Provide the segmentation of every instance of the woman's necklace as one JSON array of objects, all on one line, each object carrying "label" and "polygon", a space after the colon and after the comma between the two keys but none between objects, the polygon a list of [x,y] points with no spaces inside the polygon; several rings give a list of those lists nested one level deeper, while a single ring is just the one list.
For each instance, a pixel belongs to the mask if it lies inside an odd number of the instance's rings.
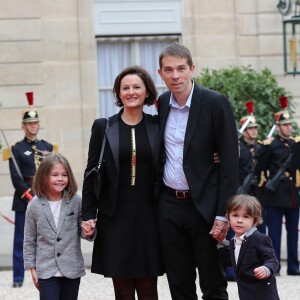
[{"label": "woman's necklace", "polygon": [[[136,142],[135,127],[131,128],[131,186],[135,186],[136,178]],[[139,118],[135,121],[127,119],[126,115],[123,113],[121,117],[125,124],[126,124],[130,126],[135,126],[135,125],[139,124],[143,117],[143,114],[140,115]]]},{"label": "woman's necklace", "polygon": [[135,132],[135,128],[131,128],[131,186],[135,186],[136,172],[136,143]]}]

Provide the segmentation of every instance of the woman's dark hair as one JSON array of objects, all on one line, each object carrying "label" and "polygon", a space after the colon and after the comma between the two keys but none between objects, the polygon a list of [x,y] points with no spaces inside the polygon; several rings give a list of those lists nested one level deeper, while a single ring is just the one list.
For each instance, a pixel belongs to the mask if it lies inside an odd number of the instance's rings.
[{"label": "woman's dark hair", "polygon": [[144,84],[146,88],[147,95],[148,95],[145,99],[144,104],[149,106],[153,104],[154,104],[155,101],[157,97],[157,93],[155,85],[153,80],[149,73],[143,68],[139,66],[131,66],[126,68],[116,77],[113,88],[113,94],[115,98],[115,104],[119,107],[123,107],[123,103],[120,97],[120,92],[121,82],[124,77],[128,75],[136,75],[140,77]]}]

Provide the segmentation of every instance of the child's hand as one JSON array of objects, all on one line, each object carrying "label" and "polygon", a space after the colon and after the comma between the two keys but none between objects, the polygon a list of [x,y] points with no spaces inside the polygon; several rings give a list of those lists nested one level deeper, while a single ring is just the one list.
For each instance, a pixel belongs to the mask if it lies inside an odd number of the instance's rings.
[{"label": "child's hand", "polygon": [[30,269],[33,282],[36,288],[39,290],[38,278],[37,277],[36,269],[32,268]]},{"label": "child's hand", "polygon": [[263,279],[267,278],[267,274],[265,268],[262,266],[254,269],[254,274],[257,279]]},{"label": "child's hand", "polygon": [[97,221],[97,219],[93,219],[86,221],[82,221],[81,223],[81,227],[83,232],[86,237],[92,237],[94,235],[96,223]]}]

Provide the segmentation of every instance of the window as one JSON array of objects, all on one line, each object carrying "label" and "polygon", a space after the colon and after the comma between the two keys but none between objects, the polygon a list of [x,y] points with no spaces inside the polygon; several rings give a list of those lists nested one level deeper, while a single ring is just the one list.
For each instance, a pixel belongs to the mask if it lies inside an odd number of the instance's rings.
[{"label": "window", "polygon": [[[157,72],[159,65],[158,59],[161,51],[165,46],[173,42],[179,42],[179,36],[156,36],[148,37],[131,37],[97,38],[97,45],[98,73],[98,87],[99,107],[98,113],[100,117],[108,117],[118,112],[119,108],[114,105],[115,100],[112,94],[112,89],[115,78],[125,67],[132,65],[139,65],[145,68],[153,77],[159,95],[166,90],[164,83]],[[154,106],[149,107],[145,105],[144,111],[148,113],[155,114],[156,110]]]}]

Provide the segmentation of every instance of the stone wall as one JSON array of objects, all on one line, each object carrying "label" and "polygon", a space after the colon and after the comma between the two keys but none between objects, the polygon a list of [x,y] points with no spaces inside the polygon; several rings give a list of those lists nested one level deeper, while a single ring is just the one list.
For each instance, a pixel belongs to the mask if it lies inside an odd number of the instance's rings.
[{"label": "stone wall", "polygon": [[300,92],[299,75],[294,78],[292,75],[284,76],[283,55],[283,46],[282,25],[281,16],[276,7],[277,2],[273,0],[266,0],[262,1],[256,0],[247,1],[243,0],[212,1],[208,0],[182,0],[183,24],[183,29],[182,42],[191,50],[199,73],[202,68],[208,68],[217,69],[234,65],[251,65],[255,70],[259,71],[266,67],[270,69],[277,77],[279,85],[292,92],[296,106],[296,113],[295,118],[300,126]]},{"label": "stone wall", "polygon": [[[87,145],[90,134],[91,125],[96,116],[97,106],[97,82],[96,57],[95,53],[96,45],[93,32],[92,15],[92,1],[80,0],[53,1],[43,0],[29,0],[25,3],[21,0],[6,1],[0,0],[0,65],[0,104],[0,127],[5,133],[8,141],[11,145],[24,137],[21,128],[21,113],[23,109],[28,107],[24,92],[35,91],[35,108],[39,111],[41,128],[39,137],[51,142],[59,144],[60,152],[69,159],[79,184],[81,186],[87,155]],[[11,195],[13,190],[9,175],[8,163],[0,161],[0,178],[1,186],[0,195]],[[4,141],[2,135],[0,140]]]},{"label": "stone wall", "polygon": [[[69,159],[80,187],[82,183],[84,167],[86,163],[88,144],[92,122],[97,117],[97,76],[96,45],[93,26],[93,0],[66,0],[62,1],[36,0],[19,0],[0,0],[0,104],[0,129],[4,130],[10,145],[24,137],[21,127],[21,111],[28,106],[24,92],[35,91],[35,106],[40,115],[41,127],[39,137],[51,142],[59,144],[61,153]],[[277,1],[271,0],[254,0],[248,1],[240,0],[213,1],[209,0],[181,0],[183,28],[182,42],[191,49],[198,71],[206,67],[216,69],[233,65],[251,65],[258,71],[268,66],[278,78],[280,84],[292,92],[298,104],[300,104],[300,90],[299,77],[283,76],[283,54],[281,17],[276,8]],[[8,163],[0,160],[0,195],[11,195],[13,191],[9,175]],[[300,110],[298,105],[296,117],[300,122]]]}]

